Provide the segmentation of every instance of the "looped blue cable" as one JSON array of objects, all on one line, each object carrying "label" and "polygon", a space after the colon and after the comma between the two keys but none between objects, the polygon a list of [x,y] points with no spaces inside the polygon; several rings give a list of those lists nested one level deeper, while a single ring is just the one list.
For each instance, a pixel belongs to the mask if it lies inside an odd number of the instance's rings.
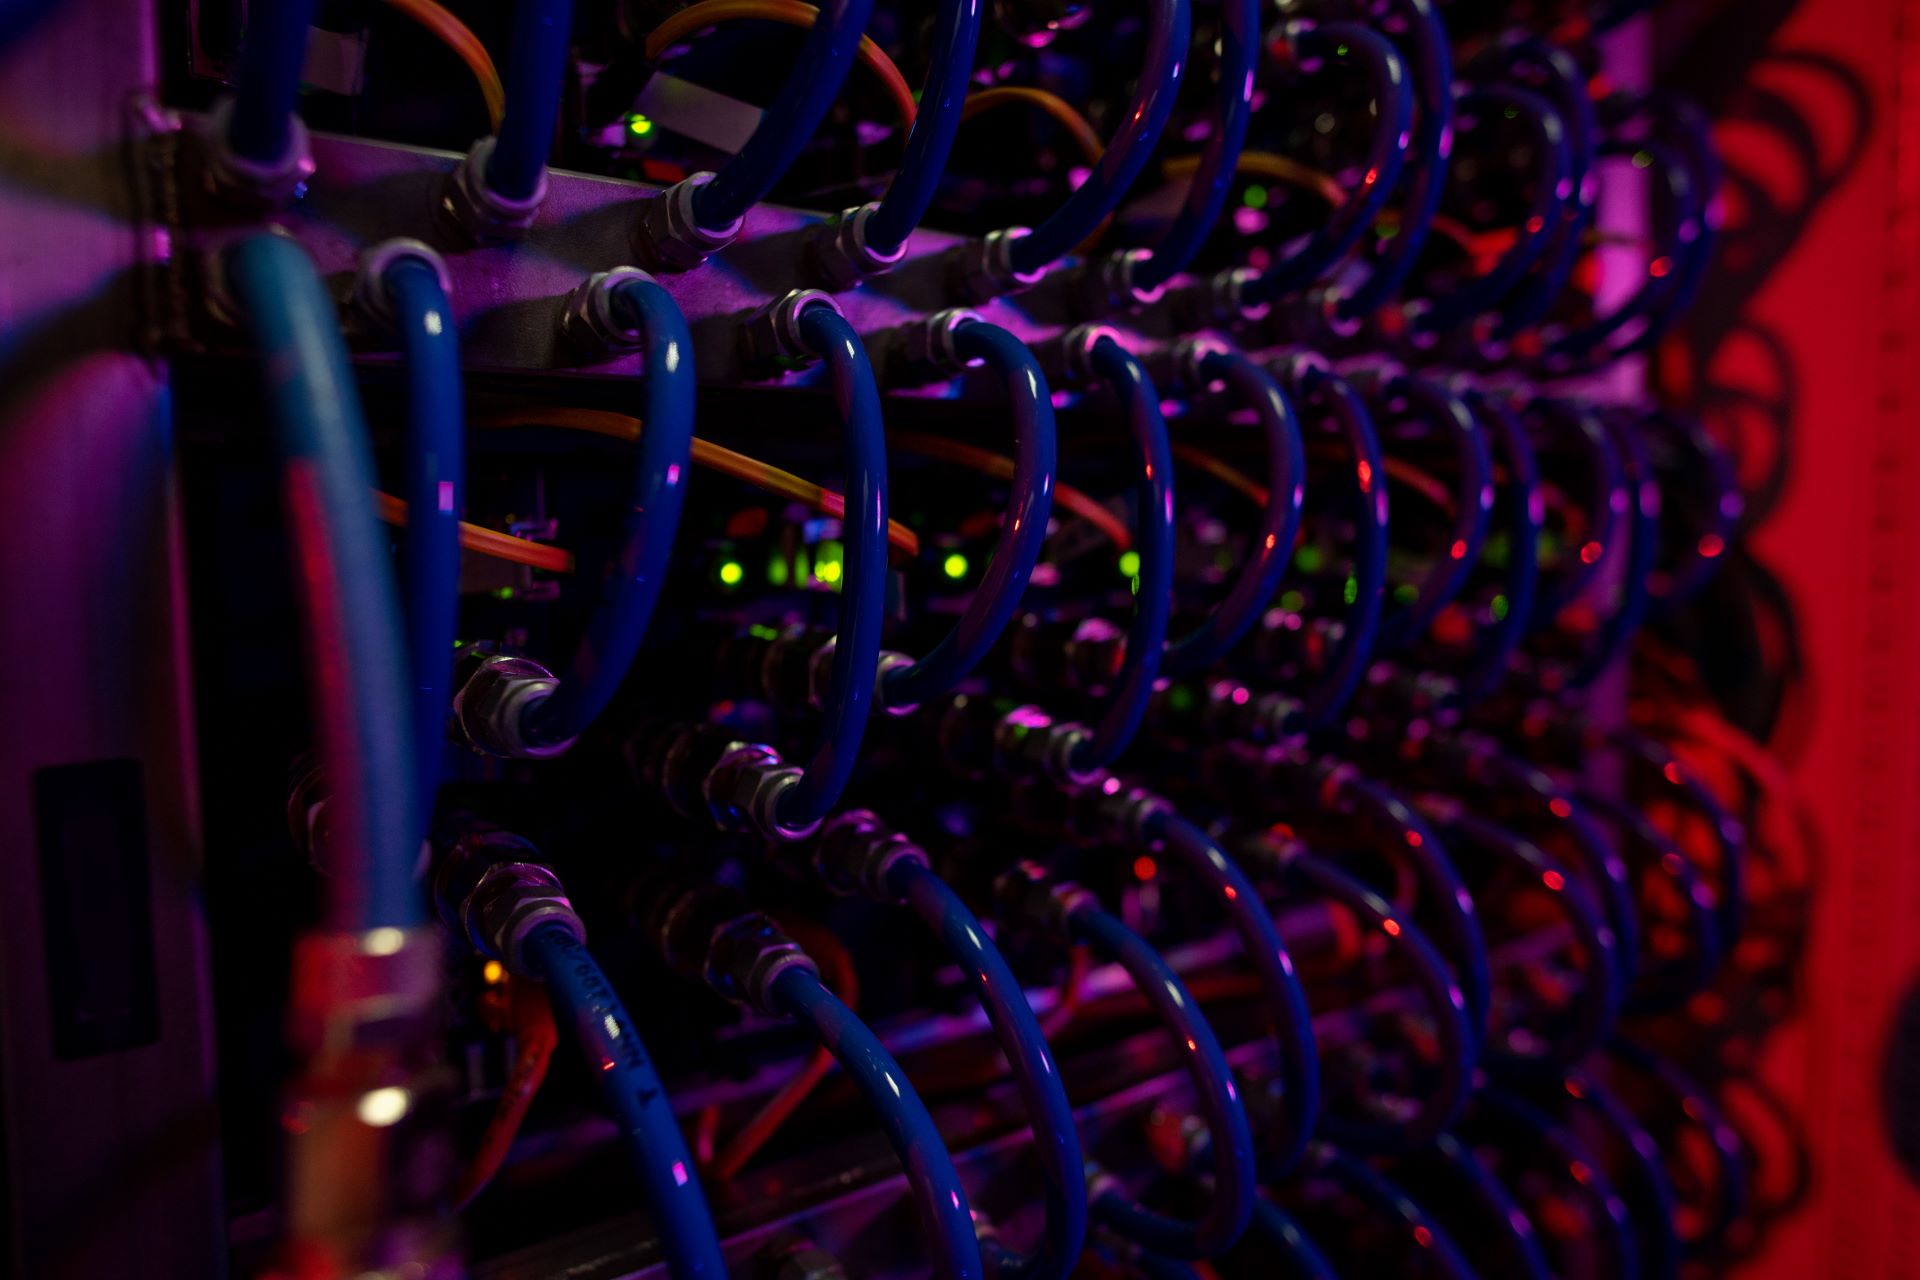
[{"label": "looped blue cable", "polygon": [[[1679,282],[1674,266],[1682,256],[1687,228],[1697,222],[1698,213],[1692,175],[1679,151],[1660,140],[1628,141],[1609,139],[1599,147],[1599,157],[1613,159],[1648,155],[1667,190],[1667,200],[1660,202],[1665,212],[1654,231],[1654,262],[1664,259],[1669,269],[1660,273],[1651,270],[1629,298],[1611,311],[1557,338],[1548,349],[1552,355],[1584,360],[1633,321],[1649,317],[1667,300]],[[1604,355],[1609,359],[1618,352],[1609,349]]]},{"label": "looped blue cable", "polygon": [[1282,1088],[1282,1106],[1286,1127],[1278,1141],[1264,1146],[1262,1164],[1271,1174],[1291,1167],[1306,1147],[1320,1109],[1320,1083],[1316,1041],[1309,1004],[1294,965],[1257,888],[1239,865],[1199,828],[1176,815],[1170,808],[1160,808],[1146,821],[1144,835],[1158,842],[1218,895],[1218,907],[1224,911],[1258,980],[1264,1002],[1274,1023]]},{"label": "looped blue cable", "polygon": [[[1619,1034],[1608,1041],[1608,1054],[1652,1076],[1675,1099],[1674,1115],[1704,1130],[1717,1170],[1718,1192],[1710,1209],[1695,1208],[1692,1214],[1683,1215],[1677,1208],[1670,1222],[1682,1251],[1689,1259],[1710,1256],[1711,1249],[1742,1214],[1751,1189],[1739,1132],[1728,1122],[1716,1098],[1674,1062]],[[1650,1151],[1661,1152],[1660,1145],[1649,1143]],[[1678,1151],[1678,1144],[1669,1144],[1666,1151]],[[1691,1219],[1690,1229],[1682,1228]]]},{"label": "looped blue cable", "polygon": [[1277,260],[1246,285],[1244,296],[1250,306],[1268,305],[1316,280],[1349,254],[1381,214],[1399,181],[1407,157],[1414,105],[1413,80],[1396,46],[1380,32],[1357,22],[1330,22],[1302,33],[1297,53],[1310,58],[1344,57],[1355,60],[1368,74],[1376,113],[1360,188],[1297,248]]},{"label": "looped blue cable", "polygon": [[514,202],[530,200],[540,189],[558,119],[569,63],[574,0],[515,0],[514,25],[506,83],[506,103],[483,176],[488,190]]},{"label": "looped blue cable", "polygon": [[1212,1258],[1230,1247],[1243,1235],[1252,1216],[1257,1178],[1252,1135],[1234,1078],[1217,1038],[1196,1000],[1160,954],[1116,917],[1094,904],[1089,895],[1066,915],[1069,935],[1096,948],[1123,967],[1168,1033],[1188,1071],[1208,1133],[1213,1179],[1207,1210],[1198,1221],[1177,1220],[1145,1208],[1114,1187],[1094,1195],[1092,1215],[1116,1233],[1152,1251],[1181,1259]]},{"label": "looped blue cable", "polygon": [[1493,505],[1493,470],[1486,437],[1477,416],[1460,395],[1426,378],[1402,375],[1389,381],[1383,391],[1390,397],[1402,397],[1427,425],[1451,440],[1455,455],[1453,494],[1454,513],[1446,554],[1432,557],[1427,570],[1414,585],[1417,593],[1411,602],[1386,614],[1381,620],[1374,650],[1377,655],[1417,641],[1465,586],[1485,544]]},{"label": "looped blue cable", "polygon": [[1613,414],[1603,419],[1610,438],[1620,455],[1626,482],[1627,508],[1627,556],[1614,584],[1614,606],[1604,612],[1592,643],[1569,677],[1571,688],[1586,688],[1625,658],[1628,646],[1648,614],[1651,600],[1648,576],[1657,568],[1661,493],[1636,430]]},{"label": "looped blue cable", "polygon": [[1606,737],[1648,768],[1669,795],[1698,812],[1712,836],[1718,856],[1717,922],[1723,947],[1730,949],[1740,938],[1745,912],[1746,864],[1749,858],[1745,825],[1722,803],[1697,770],[1663,744],[1632,729],[1616,729]]},{"label": "looped blue cable", "polygon": [[1265,438],[1267,465],[1267,497],[1260,524],[1253,532],[1252,551],[1227,596],[1195,631],[1170,643],[1161,670],[1176,679],[1198,675],[1235,645],[1266,609],[1290,561],[1301,518],[1304,497],[1305,465],[1300,425],[1288,394],[1258,364],[1238,352],[1208,351],[1199,362],[1202,377],[1224,381],[1240,407],[1253,409]]},{"label": "looped blue cable", "polygon": [[1475,1273],[1460,1253],[1459,1247],[1434,1217],[1393,1181],[1360,1158],[1325,1144],[1316,1144],[1312,1151],[1316,1173],[1361,1201],[1365,1206],[1388,1215],[1402,1223],[1434,1269],[1444,1280],[1474,1280]]},{"label": "looped blue cable", "polygon": [[418,820],[424,829],[431,821],[447,742],[446,728],[457,626],[460,577],[459,519],[464,507],[465,423],[458,339],[450,304],[433,264],[418,257],[404,255],[387,268],[384,279],[399,332],[407,389],[406,487],[408,511],[402,554],[406,589],[406,626],[410,656]]},{"label": "looped blue cable", "polygon": [[699,227],[716,232],[730,227],[761,201],[798,158],[819,127],[852,67],[872,9],[872,0],[823,0],[790,74],[744,145],[709,181],[692,193],[692,213]]},{"label": "looped blue cable", "polygon": [[1472,87],[1462,97],[1459,106],[1467,111],[1485,107],[1520,113],[1532,123],[1538,171],[1533,175],[1534,195],[1519,235],[1489,271],[1434,302],[1418,323],[1430,332],[1440,332],[1473,318],[1497,304],[1540,260],[1561,228],[1560,210],[1573,165],[1567,126],[1554,106],[1545,97],[1510,84],[1498,83]]},{"label": "looped blue cable", "polygon": [[618,1126],[675,1280],[725,1280],[727,1271],[694,1164],[658,1074],[627,1010],[583,943],[564,925],[550,922],[535,929],[524,942],[525,962],[546,987],[562,1025],[570,1025],[601,1093]]},{"label": "looped blue cable", "polygon": [[618,574],[608,586],[569,665],[551,696],[528,705],[520,727],[524,739],[538,747],[558,746],[574,738],[600,715],[621,685],[645,637],[666,578],[690,475],[696,392],[694,361],[686,320],[671,295],[650,279],[633,279],[615,290],[611,301],[620,323],[644,334],[640,440]]},{"label": "looped blue cable", "polygon": [[[1602,815],[1621,835],[1620,847],[1624,851],[1637,850],[1640,856],[1630,860],[1646,879],[1663,878],[1672,881],[1670,897],[1680,900],[1682,916],[1680,924],[1691,944],[1687,953],[1677,960],[1647,964],[1654,957],[1641,955],[1636,981],[1629,987],[1622,1008],[1627,1014],[1672,1009],[1710,985],[1724,956],[1723,943],[1719,935],[1715,894],[1683,850],[1638,809],[1589,789],[1580,792],[1580,800],[1587,809]],[[1653,932],[1651,925],[1642,931],[1643,940]]]},{"label": "looped blue cable", "polygon": [[1048,383],[1030,349],[1006,330],[983,322],[967,322],[953,332],[954,348],[962,358],[982,360],[1001,376],[1009,394],[1016,449],[1009,501],[986,571],[958,621],[924,658],[905,667],[890,669],[882,679],[881,696],[888,706],[911,706],[927,702],[956,686],[993,647],[1018,606],[1044,543],[1050,514],[1057,462],[1055,420]]},{"label": "looped blue cable", "polygon": [[771,1005],[810,1029],[875,1111],[905,1171],[911,1195],[930,1249],[933,1274],[944,1280],[979,1280],[985,1271],[965,1192],[944,1141],[916,1091],[878,1037],[823,985],[809,966],[790,966],[776,975],[768,986]]},{"label": "looped blue cable", "polygon": [[1611,840],[1573,795],[1543,770],[1516,759],[1482,738],[1463,734],[1454,763],[1467,779],[1526,807],[1522,820],[1537,833],[1536,842],[1558,838],[1568,849],[1582,874],[1595,886],[1614,940],[1614,954],[1619,964],[1618,987],[1624,994],[1637,976],[1640,931],[1628,869]]},{"label": "looped blue cable", "polygon": [[1214,111],[1209,135],[1180,211],[1134,269],[1132,284],[1141,291],[1158,289],[1192,262],[1216,223],[1231,191],[1250,122],[1255,79],[1262,47],[1259,0],[1223,0]]},{"label": "looped blue cable", "polygon": [[1659,1158],[1659,1144],[1621,1100],[1588,1071],[1569,1072],[1565,1084],[1557,1091],[1569,1111],[1581,1111],[1612,1132],[1626,1165],[1617,1168],[1615,1183],[1627,1207],[1644,1280],[1673,1280],[1680,1273],[1680,1242],[1675,1226],[1680,1211],[1672,1182]]},{"label": "looped blue cable", "polygon": [[952,889],[923,862],[901,858],[887,871],[886,887],[937,932],[984,1008],[1026,1109],[1034,1137],[1035,1153],[1046,1181],[1045,1237],[1037,1254],[1022,1254],[1002,1245],[992,1246],[995,1276],[1028,1280],[1064,1280],[1081,1254],[1087,1230],[1088,1208],[1084,1164],[1070,1102],[1043,1033],[1019,983],[983,926]]},{"label": "looped blue cable", "polygon": [[868,357],[857,333],[836,308],[822,305],[808,308],[798,320],[801,339],[825,364],[844,425],[846,440],[847,470],[843,524],[846,548],[838,626],[824,701],[825,716],[799,783],[780,795],[775,817],[797,831],[819,822],[839,799],[854,770],[874,696],[884,618],[887,565],[887,480],[884,429],[877,386]]},{"label": "looped blue cable", "polygon": [[[1531,1224],[1511,1194],[1471,1149],[1452,1133],[1442,1133],[1429,1148],[1394,1161],[1391,1171],[1396,1181],[1447,1229],[1450,1239],[1479,1274],[1512,1277],[1516,1280],[1552,1280],[1553,1275]],[[1460,1221],[1462,1208],[1473,1216],[1470,1221]]]},{"label": "looped blue cable", "polygon": [[1352,322],[1366,316],[1400,290],[1417,261],[1445,191],[1452,140],[1452,72],[1451,47],[1432,0],[1393,0],[1394,6],[1404,11],[1407,37],[1412,46],[1411,68],[1419,112],[1409,160],[1411,178],[1399,228],[1363,283],[1352,293],[1343,293],[1336,305],[1340,320]]},{"label": "looped blue cable", "polygon": [[1285,863],[1288,876],[1295,885],[1325,894],[1380,930],[1391,945],[1408,956],[1418,993],[1431,1018],[1438,1057],[1438,1078],[1430,1091],[1412,1103],[1411,1111],[1386,1121],[1343,1116],[1329,1105],[1320,1111],[1320,1131],[1343,1146],[1372,1154],[1399,1153],[1422,1148],[1455,1120],[1472,1089],[1472,1059],[1478,1044],[1470,1026],[1463,997],[1444,959],[1414,924],[1377,893],[1318,855],[1302,852]]},{"label": "looped blue cable", "polygon": [[944,0],[934,26],[928,73],[919,96],[919,106],[900,161],[865,229],[869,245],[883,257],[893,257],[923,218],[938,189],[961,119],[977,45],[982,7],[980,0]]},{"label": "looped blue cable", "polygon": [[1577,1063],[1605,1039],[1618,1013],[1622,995],[1617,943],[1598,903],[1579,878],[1571,875],[1535,844],[1512,831],[1461,806],[1453,805],[1433,818],[1451,847],[1473,847],[1519,870],[1521,876],[1537,879],[1562,907],[1571,939],[1588,958],[1566,1024],[1550,1035],[1529,1030],[1528,1039],[1539,1042],[1544,1052],[1520,1056],[1489,1027],[1490,1044],[1481,1054],[1484,1060],[1505,1065],[1530,1065],[1542,1059],[1563,1067]]},{"label": "looped blue cable", "polygon": [[[1614,546],[1630,499],[1625,464],[1618,447],[1597,413],[1568,401],[1542,398],[1532,402],[1546,429],[1566,437],[1579,455],[1586,488],[1579,501],[1589,544],[1573,556],[1573,562],[1550,578],[1543,576],[1535,605],[1535,620],[1538,625],[1550,624],[1563,610],[1578,600],[1600,575],[1608,551]],[[1546,442],[1536,435],[1536,450]]]},{"label": "looped blue cable", "polygon": [[[1626,1204],[1596,1156],[1570,1130],[1536,1106],[1503,1089],[1485,1085],[1476,1093],[1474,1109],[1462,1131],[1473,1142],[1491,1138],[1497,1147],[1522,1147],[1546,1158],[1564,1178],[1563,1188],[1589,1201],[1589,1220],[1601,1226],[1599,1233],[1583,1233],[1560,1248],[1543,1232],[1542,1244],[1550,1259],[1562,1273],[1571,1258],[1561,1256],[1564,1249],[1577,1249],[1580,1263],[1619,1280],[1640,1280],[1639,1257]],[[1537,1205],[1531,1214],[1537,1228],[1549,1229],[1569,1213],[1542,1214]],[[1537,1186],[1533,1191],[1550,1210],[1561,1200],[1552,1186]],[[1528,1182],[1509,1177],[1506,1184],[1525,1193]]]},{"label": "looped blue cable", "polygon": [[1338,1280],[1339,1274],[1321,1250],[1292,1217],[1265,1199],[1257,1199],[1250,1231],[1264,1243],[1280,1251],[1287,1259],[1287,1273],[1291,1280]]},{"label": "looped blue cable", "polygon": [[1117,205],[1147,163],[1174,104],[1187,59],[1191,31],[1188,0],[1150,0],[1147,6],[1148,42],[1144,66],[1122,123],[1089,175],[1046,220],[1010,244],[1009,263],[1014,273],[1031,276],[1084,241]]},{"label": "looped blue cable", "polygon": [[259,165],[270,165],[285,156],[292,137],[292,119],[298,99],[308,38],[318,7],[318,0],[284,0],[249,6],[240,73],[226,140],[234,154]]},{"label": "looped blue cable", "polygon": [[1671,550],[1680,558],[1656,592],[1653,606],[1656,616],[1672,611],[1695,596],[1719,566],[1721,551],[1736,539],[1744,512],[1744,498],[1733,457],[1698,418],[1657,409],[1642,420],[1641,427],[1648,437],[1681,454],[1692,454],[1698,464],[1682,482],[1685,491],[1706,508],[1707,526],[1693,545]]},{"label": "looped blue cable", "polygon": [[1142,364],[1110,336],[1101,336],[1091,345],[1090,362],[1093,373],[1107,383],[1122,401],[1130,433],[1142,457],[1142,474],[1136,485],[1134,538],[1139,559],[1138,583],[1116,690],[1090,736],[1080,742],[1071,763],[1076,770],[1090,771],[1110,765],[1132,740],[1151,701],[1162,658],[1171,607],[1174,560],[1173,471],[1168,436],[1157,390]]},{"label": "looped blue cable", "polygon": [[1352,574],[1354,589],[1341,636],[1327,657],[1328,670],[1305,695],[1298,723],[1307,730],[1326,726],[1343,709],[1358,686],[1370,662],[1383,606],[1387,550],[1388,497],[1385,468],[1374,423],[1357,391],[1343,379],[1313,365],[1302,370],[1294,391],[1310,403],[1320,403],[1333,414],[1354,460],[1357,493]]},{"label": "looped blue cable", "polygon": [[1508,550],[1503,585],[1506,613],[1476,630],[1473,659],[1461,681],[1462,699],[1469,702],[1488,694],[1499,683],[1525,635],[1533,616],[1538,570],[1538,544],[1545,510],[1537,463],[1523,424],[1503,398],[1469,390],[1465,395],[1469,407],[1488,430],[1492,446],[1506,470],[1506,517],[1504,524]]},{"label": "looped blue cable", "polygon": [[1477,1056],[1486,1032],[1491,983],[1487,946],[1472,900],[1437,833],[1420,812],[1407,805],[1396,793],[1346,767],[1335,766],[1322,793],[1332,806],[1350,802],[1353,815],[1372,829],[1390,858],[1405,858],[1412,864],[1419,890],[1438,929],[1435,935],[1459,989],[1471,1036],[1471,1054]]},{"label": "looped blue cable", "polygon": [[279,460],[292,548],[303,566],[299,599],[303,627],[316,651],[333,653],[330,663],[311,662],[308,695],[324,764],[333,787],[328,817],[336,834],[327,902],[327,926],[344,932],[417,924],[423,909],[414,879],[422,828],[416,809],[417,763],[401,610],[387,540],[372,506],[375,475],[367,429],[335,308],[306,252],[288,236],[261,233],[235,243],[223,253],[224,273],[256,347]]},{"label": "looped blue cable", "polygon": [[1672,281],[1663,301],[1640,334],[1617,349],[1615,355],[1627,355],[1651,349],[1683,315],[1697,295],[1712,259],[1717,233],[1711,205],[1722,179],[1722,165],[1712,137],[1710,122],[1697,105],[1673,94],[1651,94],[1652,104],[1680,134],[1680,150],[1691,165],[1692,219],[1681,224],[1680,249],[1670,274]]},{"label": "looped blue cable", "polygon": [[1528,34],[1503,39],[1495,54],[1515,73],[1531,73],[1564,120],[1570,151],[1567,198],[1562,201],[1560,221],[1549,249],[1530,281],[1504,303],[1493,337],[1504,342],[1540,321],[1563,292],[1585,250],[1585,235],[1597,211],[1597,187],[1592,178],[1598,126],[1585,72],[1566,50]]}]

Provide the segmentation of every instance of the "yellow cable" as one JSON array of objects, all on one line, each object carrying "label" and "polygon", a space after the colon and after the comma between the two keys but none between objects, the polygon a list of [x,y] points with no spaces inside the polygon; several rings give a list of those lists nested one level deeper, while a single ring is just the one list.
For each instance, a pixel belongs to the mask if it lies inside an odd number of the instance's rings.
[{"label": "yellow cable", "polygon": [[[1001,106],[1020,104],[1036,107],[1058,123],[1070,134],[1089,168],[1097,166],[1104,155],[1105,143],[1085,116],[1064,99],[1046,90],[1025,86],[997,86],[970,93],[963,104],[961,119],[963,123],[985,112]],[[1114,215],[1109,214],[1082,243],[1075,248],[1076,253],[1085,254],[1100,240],[1113,221]]]},{"label": "yellow cable", "polygon": [[468,66],[478,83],[493,128],[497,129],[504,115],[505,96],[501,78],[487,50],[473,32],[448,10],[433,0],[386,0],[390,7],[417,23],[442,42]]},{"label": "yellow cable", "polygon": [[[1247,151],[1242,153],[1236,166],[1236,175],[1265,178],[1316,195],[1334,209],[1342,207],[1348,200],[1348,193],[1332,176],[1284,156],[1262,151]],[[1200,156],[1184,156],[1168,160],[1162,165],[1162,172],[1168,179],[1191,178],[1198,168]]]},{"label": "yellow cable", "polygon": [[[1004,455],[940,436],[916,432],[889,432],[889,443],[904,451],[955,464],[1004,480],[1011,480],[1016,472],[1014,461]],[[1053,498],[1059,506],[1088,521],[1122,552],[1131,549],[1131,534],[1126,524],[1090,495],[1070,485],[1056,481]]]},{"label": "yellow cable", "polygon": [[[756,459],[697,438],[693,441],[691,457],[695,465],[725,474],[773,494],[806,505],[821,514],[843,519],[845,508],[843,495]],[[588,432],[630,442],[640,439],[641,423],[631,416],[594,409],[557,407],[478,416],[470,419],[471,425],[494,428],[513,427],[549,427]],[[916,533],[898,522],[890,520],[888,530],[889,545],[899,554],[910,559],[919,557],[920,543]]]},{"label": "yellow cable", "polygon": [[[644,52],[649,61],[658,62],[668,50],[705,28],[741,20],[761,20],[809,30],[817,23],[818,8],[801,0],[702,0],[669,16],[645,36]],[[862,37],[857,58],[879,78],[898,115],[903,132],[912,128],[918,109],[912,88],[892,60],[870,38]]]},{"label": "yellow cable", "polygon": [[[466,551],[552,573],[572,573],[575,566],[574,556],[563,549],[534,542],[462,521],[459,525],[459,545]],[[374,494],[378,517],[386,523],[402,527],[408,523],[408,504],[396,496],[376,490]]]}]

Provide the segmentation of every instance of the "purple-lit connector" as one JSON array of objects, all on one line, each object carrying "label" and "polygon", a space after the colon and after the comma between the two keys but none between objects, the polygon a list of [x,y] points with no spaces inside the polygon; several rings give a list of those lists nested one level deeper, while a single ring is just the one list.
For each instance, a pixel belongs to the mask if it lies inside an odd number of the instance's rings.
[{"label": "purple-lit connector", "polygon": [[551,696],[558,685],[557,677],[543,665],[517,652],[489,641],[464,646],[455,664],[450,712],[450,731],[455,739],[479,754],[514,759],[542,758],[560,755],[572,745],[571,739],[551,744],[537,744],[522,731],[530,710]]},{"label": "purple-lit connector", "polygon": [[292,202],[315,172],[310,133],[297,114],[287,117],[287,142],[280,156],[265,164],[237,153],[229,140],[236,101],[230,97],[221,99],[210,112],[200,136],[202,169],[208,190],[221,201],[246,208],[264,210],[281,208]]},{"label": "purple-lit connector", "polygon": [[517,199],[503,195],[489,187],[486,175],[497,140],[492,135],[477,141],[459,164],[447,176],[441,190],[438,213],[443,230],[453,242],[473,246],[497,245],[524,238],[530,230],[546,197],[548,182],[544,166],[530,195]]},{"label": "purple-lit connector", "polygon": [[854,810],[833,816],[823,824],[814,847],[812,864],[824,883],[838,893],[892,903],[896,897],[887,884],[889,874],[902,862],[915,862],[923,866],[930,866],[927,854],[907,836],[891,829],[871,810]]},{"label": "purple-lit connector", "polygon": [[535,977],[524,956],[524,942],[536,929],[549,924],[558,924],[583,943],[586,930],[556,874],[540,859],[538,850],[525,838],[489,825],[476,824],[461,833],[440,857],[434,876],[436,906],[446,927],[465,938],[478,955],[501,961],[516,976]]},{"label": "purple-lit connector", "polygon": [[950,250],[947,265],[949,289],[962,304],[978,305],[1032,288],[1046,275],[1044,270],[1022,272],[1015,269],[1012,260],[1013,244],[1031,233],[1027,227],[1013,227],[992,232],[982,237],[966,241]]},{"label": "purple-lit connector", "polygon": [[660,194],[644,203],[635,236],[635,248],[643,263],[653,270],[680,273],[693,270],[737,239],[744,225],[744,215],[717,229],[703,226],[694,213],[695,193],[716,178],[713,172],[696,172]]},{"label": "purple-lit connector", "polygon": [[871,244],[867,231],[868,225],[880,206],[876,201],[835,213],[812,230],[807,240],[806,261],[811,274],[825,287],[837,292],[857,287],[867,278],[888,272],[906,258],[908,246],[904,241],[889,253],[883,253]]}]

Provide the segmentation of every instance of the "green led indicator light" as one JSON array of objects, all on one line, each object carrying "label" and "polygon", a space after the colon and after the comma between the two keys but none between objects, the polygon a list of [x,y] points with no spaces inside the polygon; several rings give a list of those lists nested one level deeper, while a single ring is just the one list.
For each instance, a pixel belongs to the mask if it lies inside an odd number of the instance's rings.
[{"label": "green led indicator light", "polygon": [[1490,604],[1490,612],[1494,621],[1500,621],[1505,619],[1509,610],[1509,604],[1506,596],[1502,594],[1494,596]]},{"label": "green led indicator light", "polygon": [[947,554],[942,565],[943,571],[948,578],[955,580],[963,579],[967,574],[970,566],[966,556],[958,552]]},{"label": "green led indicator light", "polygon": [[627,132],[634,137],[646,137],[654,131],[655,123],[646,115],[639,113],[634,113],[627,118],[626,125]]},{"label": "green led indicator light", "polygon": [[1140,571],[1140,557],[1137,551],[1129,550],[1121,554],[1118,561],[1119,570],[1122,575],[1131,578],[1137,578]]},{"label": "green led indicator light", "polygon": [[[1419,599],[1419,589],[1412,583],[1402,583],[1395,587],[1392,594],[1396,604],[1403,606],[1410,606]],[[1353,602],[1349,597],[1349,603]]]},{"label": "green led indicator light", "polygon": [[1357,578],[1350,575],[1346,580],[1343,592],[1344,602],[1349,605],[1356,603],[1358,595],[1358,587]]},{"label": "green led indicator light", "polygon": [[1257,184],[1247,186],[1242,197],[1244,206],[1255,209],[1262,209],[1268,206],[1269,200],[1269,191],[1265,186]]},{"label": "green led indicator light", "polygon": [[718,572],[719,582],[728,587],[736,587],[744,580],[745,574],[744,567],[736,561],[725,561],[719,567]]}]

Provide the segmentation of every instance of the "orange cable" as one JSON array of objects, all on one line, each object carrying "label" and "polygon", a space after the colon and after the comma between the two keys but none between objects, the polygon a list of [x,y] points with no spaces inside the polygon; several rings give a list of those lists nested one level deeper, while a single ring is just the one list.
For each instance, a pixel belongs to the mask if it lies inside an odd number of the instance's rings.
[{"label": "orange cable", "polygon": [[1077,944],[1070,950],[1067,971],[1061,985],[1058,1002],[1041,1021],[1042,1036],[1050,1040],[1063,1030],[1075,1017],[1084,1003],[1086,985],[1093,966],[1091,949],[1084,944]]},{"label": "orange cable", "polygon": [[[564,574],[574,572],[575,558],[564,549],[535,542],[461,521],[458,526],[460,548],[473,553],[551,573]],[[396,496],[376,490],[374,494],[377,516],[386,523],[402,527],[408,524],[408,503]]]},{"label": "orange cable", "polygon": [[450,1196],[455,1209],[465,1208],[498,1173],[546,1075],[558,1039],[549,998],[543,983],[509,976],[507,990],[512,1030],[517,1042],[516,1060],[475,1154],[462,1173]]},{"label": "orange cable", "polygon": [[[844,496],[769,464],[696,437],[692,445],[692,460],[696,465],[731,476],[771,494],[801,503],[824,515],[843,519],[845,511]],[[589,432],[631,442],[639,440],[641,428],[639,420],[627,415],[593,409],[556,407],[470,417],[470,425],[494,428],[517,427],[551,427]],[[919,556],[920,544],[916,533],[898,522],[890,520],[888,530],[889,543],[898,554],[910,559]]]},{"label": "orange cable", "polygon": [[[1085,116],[1059,95],[1034,87],[1005,85],[978,90],[969,94],[963,104],[961,116],[962,123],[997,107],[1018,104],[1036,107],[1067,130],[1090,168],[1098,165],[1105,153],[1105,143]],[[1110,214],[1075,249],[1075,253],[1086,253],[1099,241],[1111,225],[1116,215]]]},{"label": "orange cable", "polygon": [[493,128],[497,130],[504,115],[505,93],[500,75],[488,51],[475,34],[452,13],[434,0],[385,0],[389,6],[427,30],[466,64],[477,82]]},{"label": "orange cable", "polygon": [[[667,17],[644,38],[644,53],[649,61],[658,63],[672,47],[705,28],[742,20],[760,20],[808,30],[817,24],[818,8],[801,0],[702,0]],[[862,36],[857,58],[879,78],[897,113],[903,130],[911,130],[917,115],[917,103],[912,89],[888,55],[870,38]]]},{"label": "orange cable", "polygon": [[[1013,460],[985,449],[925,433],[906,431],[889,433],[889,443],[904,451],[941,461],[951,462],[1002,480],[1011,480],[1016,472]],[[1131,534],[1125,523],[1085,492],[1072,486],[1056,482],[1054,494],[1057,504],[1093,524],[1122,552],[1131,549]]]},{"label": "orange cable", "polygon": [[[1348,194],[1345,188],[1331,175],[1276,153],[1260,151],[1247,151],[1242,153],[1236,166],[1236,175],[1266,178],[1317,196],[1335,210],[1347,203]],[[1200,156],[1178,156],[1162,164],[1162,174],[1169,179],[1191,178],[1198,168]]]}]

